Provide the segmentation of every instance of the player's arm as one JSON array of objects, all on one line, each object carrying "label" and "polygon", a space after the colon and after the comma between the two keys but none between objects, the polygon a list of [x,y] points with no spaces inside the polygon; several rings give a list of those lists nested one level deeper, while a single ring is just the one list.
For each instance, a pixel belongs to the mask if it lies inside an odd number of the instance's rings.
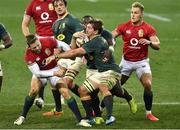
[{"label": "player's arm", "polygon": [[71,49],[69,45],[62,41],[56,40],[57,42],[57,48],[61,48],[63,51],[67,51]]},{"label": "player's arm", "polygon": [[28,65],[28,67],[32,74],[34,74],[36,77],[41,78],[45,78],[54,76],[54,72],[52,71],[41,71],[37,63],[35,62],[33,63]]},{"label": "player's arm", "polygon": [[80,48],[75,49],[64,52],[65,53],[60,53],[60,54],[56,56],[56,59],[65,58],[65,59],[78,57],[82,56],[86,54],[86,52],[84,48],[80,47]]},{"label": "player's arm", "polygon": [[46,59],[46,64],[48,64],[53,60],[55,59],[58,60],[62,58],[67,59],[71,58],[80,57],[86,54],[86,52],[84,48],[80,47],[80,48],[70,50],[62,53],[51,56]]},{"label": "player's arm", "polygon": [[150,44],[151,48],[156,49],[154,50],[159,50],[160,48],[160,42],[159,38],[155,35],[156,36],[151,36],[150,39]]},{"label": "player's arm", "polygon": [[160,42],[159,38],[155,35],[153,36],[152,36],[148,39],[150,40],[145,39],[141,39],[140,38],[139,43],[145,45],[146,44],[151,46],[151,48],[153,48],[155,50],[159,50],[160,48]]},{"label": "player's arm", "polygon": [[85,39],[86,35],[83,31],[79,31],[79,32],[74,33],[71,40],[71,44],[70,45],[71,49],[77,49],[75,48],[79,47],[83,45],[83,40]]},{"label": "player's arm", "polygon": [[22,25],[22,31],[25,37],[30,34],[29,27],[31,19],[31,16],[30,16],[26,14],[25,13],[23,18]]},{"label": "player's arm", "polygon": [[116,38],[120,35],[119,30],[118,32],[117,28],[113,30],[112,33],[113,37]]}]

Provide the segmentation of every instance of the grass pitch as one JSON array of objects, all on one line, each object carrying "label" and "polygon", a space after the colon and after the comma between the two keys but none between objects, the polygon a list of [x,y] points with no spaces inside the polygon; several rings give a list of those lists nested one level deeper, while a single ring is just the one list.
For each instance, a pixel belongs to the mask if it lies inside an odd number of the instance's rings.
[{"label": "grass pitch", "polygon": [[[180,77],[180,70],[179,63],[180,65],[179,55],[180,45],[179,47],[180,40],[179,36],[180,16],[180,0],[153,0],[149,1],[145,0],[139,0],[145,5],[145,20],[154,26],[157,30],[159,38],[161,42],[161,48],[159,52],[150,49],[149,54],[153,75],[153,86],[154,98],[153,113],[161,120],[158,122],[151,122],[145,119],[145,113],[143,101],[143,89],[141,85],[138,81],[135,75],[133,75],[128,82],[124,85],[134,96],[138,104],[138,112],[134,115],[130,113],[127,103],[122,99],[115,98],[114,110],[113,111],[117,120],[115,124],[111,126],[100,125],[96,125],[91,128],[96,129],[179,129],[180,127],[180,84],[179,85]],[[51,105],[46,105],[44,109],[40,111],[34,106],[33,106],[28,115],[26,122],[21,126],[14,126],[13,123],[20,113],[24,102],[24,98],[28,93],[30,83],[31,75],[23,60],[23,54],[26,46],[24,38],[21,31],[21,23],[24,10],[29,1],[30,0],[7,0],[1,1],[0,8],[0,20],[7,28],[13,37],[14,43],[13,47],[0,52],[0,59],[2,64],[4,75],[2,90],[0,94],[0,129],[79,129],[76,125],[75,118],[66,106],[63,106],[64,115],[57,117],[53,117],[47,118],[42,116],[42,112],[49,110],[54,107]],[[68,0],[68,7],[70,12],[79,18],[85,15],[91,15],[103,20],[105,28],[112,30],[119,24],[129,20],[130,14],[128,10],[130,7],[133,1],[125,0]],[[118,39],[114,55],[118,64],[121,58],[122,50],[122,40]],[[48,86],[47,87],[45,93],[45,102],[49,104],[53,103],[52,95]],[[85,69],[84,68],[76,80],[77,84],[81,84],[84,78]],[[32,23],[31,32],[34,32],[34,27]],[[81,106],[79,105],[83,114],[84,112]],[[78,99],[79,104],[81,104]],[[105,115],[105,111],[103,115]]]}]

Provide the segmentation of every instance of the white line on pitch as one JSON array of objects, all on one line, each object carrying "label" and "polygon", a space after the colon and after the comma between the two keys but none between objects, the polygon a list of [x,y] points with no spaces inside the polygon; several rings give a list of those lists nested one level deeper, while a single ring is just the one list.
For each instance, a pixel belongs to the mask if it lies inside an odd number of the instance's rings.
[{"label": "white line on pitch", "polygon": [[87,0],[85,1],[93,2],[97,2],[97,0]]},{"label": "white line on pitch", "polygon": [[[180,105],[180,102],[163,102],[161,103],[152,103],[155,105]],[[129,105],[126,103],[114,103],[114,105]],[[44,105],[49,105],[50,106],[55,104],[53,103],[48,103]],[[139,105],[144,105],[144,103],[136,103]],[[78,103],[79,106],[81,103]]]},{"label": "white line on pitch", "polygon": [[[160,103],[157,102],[152,104],[157,105],[180,105],[180,102],[160,102],[162,103],[158,102]],[[0,104],[2,106],[11,106],[20,105],[24,105],[22,104]],[[126,103],[114,103],[114,105],[129,105]],[[50,106],[54,106],[54,103],[45,103],[45,105]],[[139,105],[144,105],[144,103],[136,103]],[[78,103],[78,105],[81,105],[81,103]]]},{"label": "white line on pitch", "polygon": [[[144,17],[145,16],[155,19],[166,22],[171,22],[172,20],[168,18],[163,17],[155,14],[149,13],[144,13]],[[130,12],[131,10],[130,9],[126,9],[126,11]]]}]

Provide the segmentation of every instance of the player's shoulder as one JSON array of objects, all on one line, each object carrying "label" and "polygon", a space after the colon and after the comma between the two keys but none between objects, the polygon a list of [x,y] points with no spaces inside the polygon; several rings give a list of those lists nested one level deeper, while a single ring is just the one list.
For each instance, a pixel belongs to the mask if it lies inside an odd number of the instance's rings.
[{"label": "player's shoulder", "polygon": [[109,30],[105,29],[104,28],[101,34],[102,36],[107,35],[113,36],[112,35],[112,34]]},{"label": "player's shoulder", "polygon": [[26,60],[32,58],[33,56],[33,54],[31,50],[27,47],[24,54],[24,57]]},{"label": "player's shoulder", "polygon": [[69,19],[70,22],[76,22],[80,23],[80,20],[72,14],[69,13],[66,18]]},{"label": "player's shoulder", "polygon": [[39,38],[39,41],[42,43],[40,44],[44,44],[51,43],[57,41],[55,39],[50,37],[45,37],[47,38]]},{"label": "player's shoulder", "polygon": [[128,26],[132,25],[132,23],[129,19],[129,21],[127,21],[123,23],[119,24],[119,26]]},{"label": "player's shoulder", "polygon": [[130,20],[123,23],[120,23],[117,28],[121,30],[125,30],[123,29],[127,30],[125,29],[132,26],[132,24]]},{"label": "player's shoulder", "polygon": [[0,29],[5,29],[5,27],[1,22],[0,25]]},{"label": "player's shoulder", "polygon": [[48,37],[46,38],[39,38],[39,40],[42,46],[50,47],[56,45],[57,44],[57,40],[56,42],[55,38],[52,38]]},{"label": "player's shoulder", "polygon": [[153,25],[152,25],[149,23],[145,21],[144,20],[142,26],[146,27],[147,28],[153,28],[154,29]]}]

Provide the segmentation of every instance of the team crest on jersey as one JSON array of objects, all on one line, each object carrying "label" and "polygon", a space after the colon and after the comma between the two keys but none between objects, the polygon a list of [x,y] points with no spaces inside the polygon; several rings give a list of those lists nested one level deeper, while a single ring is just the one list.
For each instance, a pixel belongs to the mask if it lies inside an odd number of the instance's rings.
[{"label": "team crest on jersey", "polygon": [[141,37],[143,37],[144,33],[144,32],[141,28],[138,32],[138,36]]},{"label": "team crest on jersey", "polygon": [[41,8],[42,7],[38,6],[36,7],[36,11],[41,10]]},{"label": "team crest on jersey", "polygon": [[48,48],[46,48],[45,51],[46,55],[48,55],[48,57],[51,53],[50,49]]},{"label": "team crest on jersey", "polygon": [[127,35],[131,34],[131,31],[130,30],[126,30],[126,34],[129,34]]},{"label": "team crest on jersey", "polygon": [[48,6],[49,10],[54,10],[53,5],[51,2]]},{"label": "team crest on jersey", "polygon": [[37,62],[41,59],[38,57],[34,60]]},{"label": "team crest on jersey", "polygon": [[57,39],[61,41],[65,39],[65,35],[63,34],[59,34],[57,37]]}]

